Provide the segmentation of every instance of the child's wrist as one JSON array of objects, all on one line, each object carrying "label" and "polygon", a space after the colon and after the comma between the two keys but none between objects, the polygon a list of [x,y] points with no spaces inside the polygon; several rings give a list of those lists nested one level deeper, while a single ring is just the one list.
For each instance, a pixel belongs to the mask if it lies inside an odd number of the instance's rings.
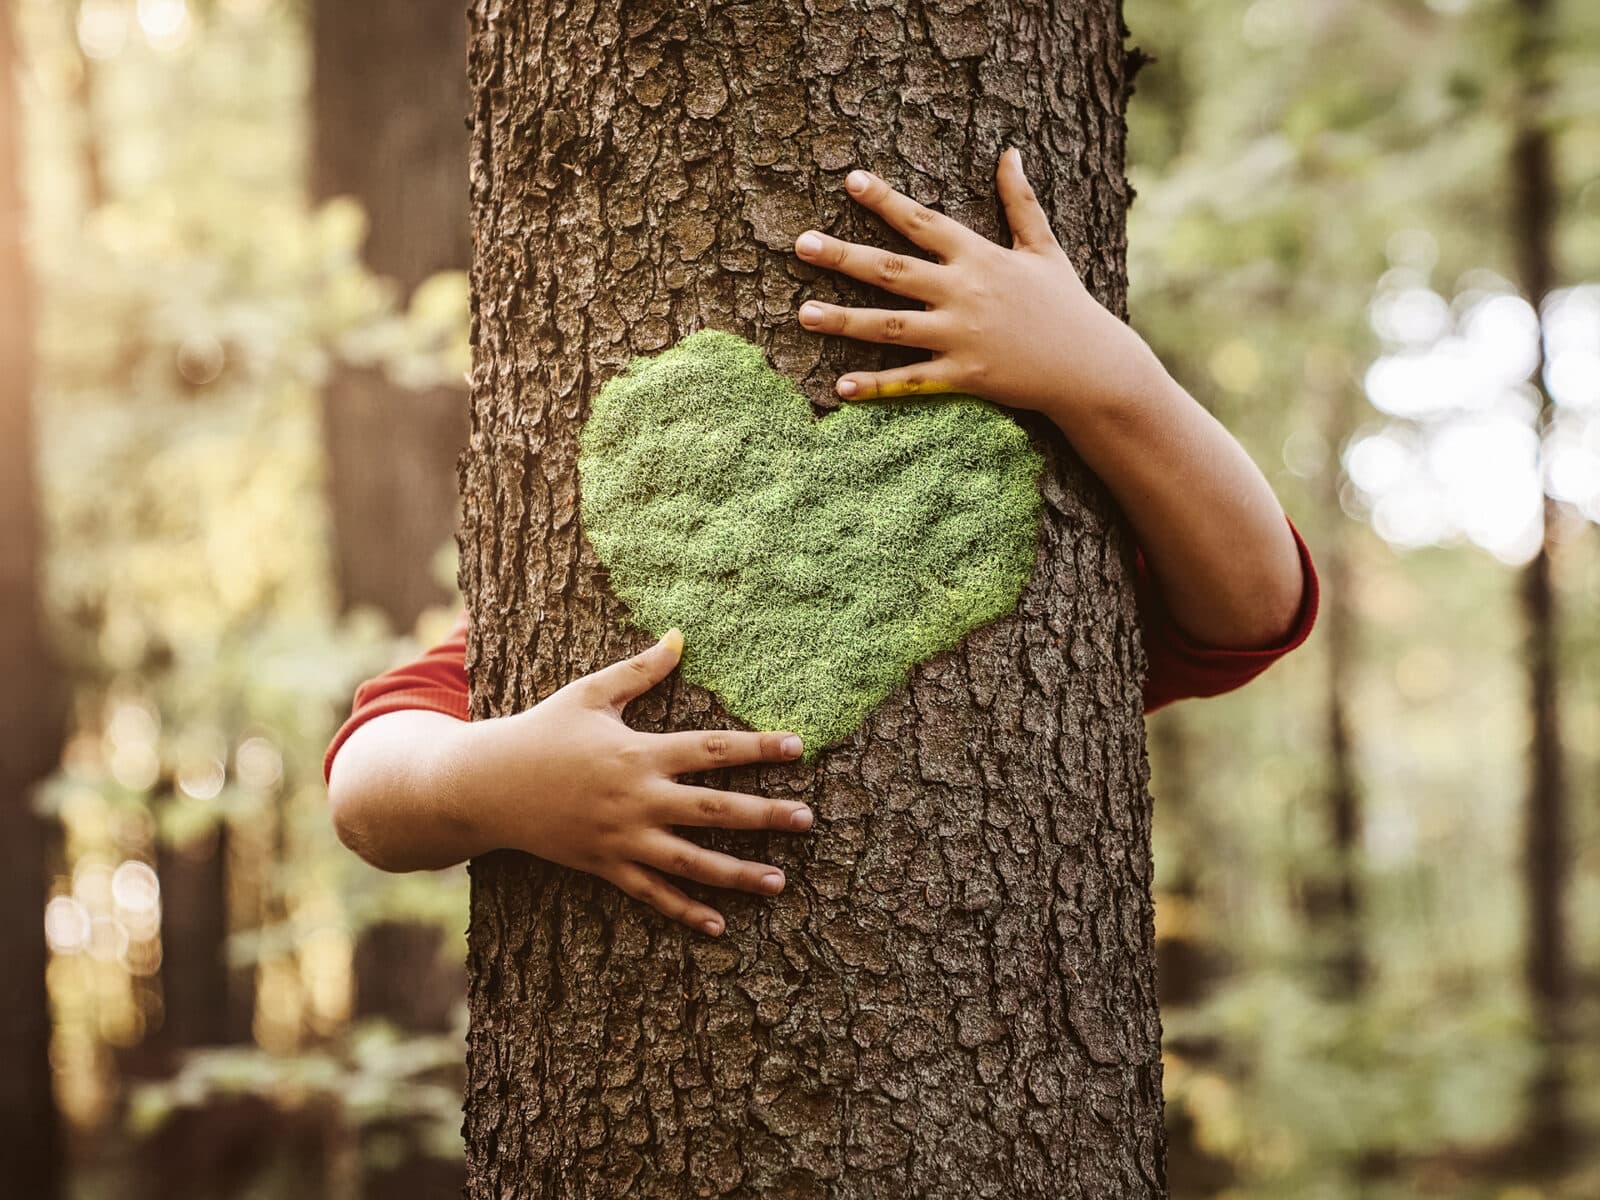
[{"label": "child's wrist", "polygon": [[1068,384],[1056,389],[1049,396],[1043,410],[1071,443],[1134,423],[1165,403],[1175,382],[1157,356],[1134,330],[1107,314],[1112,324],[1104,338],[1102,364],[1095,372],[1092,386],[1073,388]]}]

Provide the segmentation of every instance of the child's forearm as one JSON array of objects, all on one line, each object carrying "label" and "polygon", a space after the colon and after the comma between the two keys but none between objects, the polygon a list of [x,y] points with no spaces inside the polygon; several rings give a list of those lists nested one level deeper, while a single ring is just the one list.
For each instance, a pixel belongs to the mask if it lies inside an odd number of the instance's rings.
[{"label": "child's forearm", "polygon": [[459,790],[446,785],[465,768],[462,734],[470,725],[440,712],[407,709],[378,715],[356,729],[339,750],[329,773],[329,799],[334,826],[341,841],[366,861],[383,870],[401,872],[446,868],[492,849],[471,812],[457,811],[452,798]]},{"label": "child's forearm", "polygon": [[1281,507],[1266,479],[1234,437],[1175,381],[1143,343],[1129,344],[1127,358],[1142,365],[1121,377],[1118,387],[1088,397],[1048,396],[1040,407],[1059,427],[1089,468],[1105,483],[1132,526],[1147,563],[1177,624],[1197,640],[1223,647],[1260,647],[1281,639],[1292,626],[1302,599],[1303,575],[1297,549]]}]

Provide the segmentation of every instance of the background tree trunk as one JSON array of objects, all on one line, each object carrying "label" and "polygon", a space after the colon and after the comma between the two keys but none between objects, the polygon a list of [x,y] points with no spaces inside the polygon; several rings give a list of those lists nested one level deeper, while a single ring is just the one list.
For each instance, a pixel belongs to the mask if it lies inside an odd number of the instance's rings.
[{"label": "background tree trunk", "polygon": [[[165,1060],[163,1070],[174,1071],[183,1053],[198,1047],[248,1043],[252,1040],[253,996],[242,995],[240,973],[230,967],[226,945],[229,934],[228,881],[228,828],[220,820],[209,830],[178,845],[163,838],[157,846],[157,868],[162,890],[162,960],[163,1020],[156,1040]],[[253,993],[254,972],[248,976]]]},{"label": "background tree trunk", "polygon": [[[312,194],[319,200],[352,195],[367,213],[369,229],[363,257],[370,269],[395,281],[405,294],[439,270],[465,270],[470,256],[466,172],[465,19],[461,0],[320,0],[312,6],[313,94]],[[400,628],[408,628],[423,609],[449,599],[430,570],[430,550],[447,545],[457,526],[455,462],[468,433],[464,390],[453,386],[413,392],[393,384],[380,370],[340,367],[325,393],[324,417],[336,574],[343,604],[376,606]]]},{"label": "background tree trunk", "polygon": [[23,256],[24,207],[21,186],[21,113],[17,86],[19,63],[11,2],[0,0],[0,615],[0,798],[0,842],[6,849],[0,881],[0,1059],[0,1176],[9,1192],[47,1200],[59,1194],[62,1180],[59,1136],[48,1054],[51,1026],[44,979],[46,956],[43,928],[48,843],[44,827],[31,808],[31,788],[56,766],[61,742],[63,712],[57,678],[46,649],[40,598],[40,553],[32,412],[33,359],[30,279]]},{"label": "background tree trunk", "polygon": [[[466,169],[465,13],[457,0],[434,0],[397,6],[378,0],[329,0],[313,6],[315,152],[314,189],[318,198],[353,195],[370,216],[365,262],[409,291],[438,270],[465,269],[469,258]],[[446,545],[457,525],[456,461],[468,432],[465,393],[456,387],[412,392],[392,384],[381,371],[341,366],[329,384],[324,406],[336,572],[344,605],[376,605],[399,628],[408,628],[425,606],[446,599],[431,573],[429,548]],[[386,1017],[408,1028],[444,1029],[465,987],[463,974],[417,973],[417,964],[437,959],[444,938],[434,926],[397,922],[365,939],[356,957],[357,1015]]]},{"label": "background tree trunk", "polygon": [[[1570,1035],[1571,971],[1568,927],[1565,914],[1570,830],[1561,732],[1558,605],[1552,566],[1559,507],[1546,496],[1541,546],[1523,573],[1520,592],[1526,639],[1530,732],[1524,860],[1527,919],[1526,975],[1543,1054],[1530,1094],[1528,1150],[1533,1160],[1551,1167],[1563,1162],[1574,1146],[1566,1060]],[[1557,192],[1545,110],[1547,58],[1552,31],[1547,0],[1520,0],[1521,27],[1516,62],[1521,87],[1509,164],[1514,247],[1522,293],[1537,313],[1556,283],[1553,238],[1557,216]],[[1552,416],[1552,403],[1544,377],[1543,339],[1531,380],[1539,396],[1538,428],[1542,439]]]},{"label": "background tree trunk", "polygon": [[1329,455],[1322,478],[1325,562],[1322,572],[1324,639],[1326,647],[1325,687],[1326,805],[1330,854],[1329,871],[1316,884],[1322,893],[1315,910],[1332,936],[1328,957],[1328,978],[1332,994],[1353,999],[1364,989],[1370,968],[1365,936],[1361,844],[1363,799],[1353,730],[1352,691],[1357,664],[1359,630],[1353,595],[1357,580],[1351,544],[1354,532],[1341,504],[1340,489],[1344,481],[1341,459],[1343,447],[1356,429],[1360,398],[1343,377],[1324,383],[1325,429]]},{"label": "background tree trunk", "polygon": [[[729,925],[721,940],[688,933],[593,877],[506,852],[473,863],[467,1140],[470,1196],[1107,1197],[1165,1195],[1140,647],[1121,529],[1055,432],[1029,423],[1050,456],[1039,566],[1017,612],[922,668],[853,738],[814,765],[730,772],[730,787],[806,795],[819,817],[805,838],[714,830],[707,844],[780,864],[791,883],[778,899],[716,893]],[[1002,233],[992,174],[1002,146],[1020,144],[1039,195],[1090,288],[1115,311],[1125,311],[1124,109],[1131,81],[1118,2],[978,4],[737,3],[540,6],[477,0],[472,26],[475,349],[472,438],[463,462],[463,588],[475,618],[468,652],[477,718],[514,712],[645,643],[611,594],[577,523],[576,438],[590,398],[628,360],[708,324],[752,338],[818,402],[841,368],[910,358],[803,334],[793,316],[804,295],[863,300],[869,291],[798,264],[791,240],[810,224],[850,237],[885,239],[842,190],[847,168],[866,165],[991,237]],[[706,693],[672,680],[637,703],[629,719],[654,730],[727,721]]]},{"label": "background tree trunk", "polygon": [[[313,190],[319,201],[345,194],[359,200],[370,221],[364,262],[409,292],[436,272],[468,266],[466,24],[462,0],[319,0],[312,7],[314,143]],[[433,575],[430,550],[447,545],[457,524],[456,460],[465,442],[468,427],[465,388],[455,386],[412,391],[394,384],[381,370],[342,366],[335,371],[323,400],[336,577],[344,606],[375,605],[400,629],[409,628],[423,609],[448,599]],[[443,931],[433,924],[386,920],[361,932],[355,955],[355,1016],[387,1020],[405,1031],[443,1032],[451,1028],[466,987],[462,965],[442,963]],[[365,1130],[363,1194],[394,1197],[455,1196],[461,1191],[461,1165],[431,1159],[415,1142],[415,1132],[402,1124]],[[378,1167],[370,1151],[380,1140],[401,1146]]]}]

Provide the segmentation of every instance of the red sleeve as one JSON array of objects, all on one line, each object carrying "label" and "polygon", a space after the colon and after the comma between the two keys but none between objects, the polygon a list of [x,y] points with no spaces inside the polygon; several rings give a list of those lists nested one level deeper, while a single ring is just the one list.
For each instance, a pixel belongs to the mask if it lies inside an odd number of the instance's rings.
[{"label": "red sleeve", "polygon": [[1158,587],[1141,554],[1135,554],[1135,585],[1149,670],[1144,691],[1147,713],[1179,699],[1217,695],[1241,687],[1306,640],[1315,622],[1319,600],[1318,581],[1310,553],[1299,532],[1290,521],[1303,572],[1303,594],[1299,611],[1288,633],[1272,645],[1258,648],[1228,649],[1197,642],[1178,628],[1160,595]]},{"label": "red sleeve", "polygon": [[356,691],[351,714],[339,729],[324,756],[324,778],[328,778],[335,755],[355,730],[376,716],[403,709],[417,709],[439,712],[465,721],[469,711],[469,693],[464,661],[467,615],[464,609],[444,639],[429,649],[419,658],[396,667],[361,684]]}]

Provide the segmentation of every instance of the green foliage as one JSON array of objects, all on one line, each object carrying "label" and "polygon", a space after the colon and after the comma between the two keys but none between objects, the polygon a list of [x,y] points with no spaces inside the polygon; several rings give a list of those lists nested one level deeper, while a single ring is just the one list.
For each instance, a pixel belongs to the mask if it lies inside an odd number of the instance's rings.
[{"label": "green foliage", "polygon": [[807,757],[846,736],[921,662],[955,646],[968,632],[1013,610],[1035,564],[1042,461],[1019,426],[994,406],[965,396],[848,405],[818,421],[794,384],[768,367],[759,348],[729,333],[705,329],[655,357],[637,359],[602,389],[581,437],[582,512],[587,535],[637,622],[659,637],[675,625],[686,634],[682,676],[717,692],[732,713],[760,729],[793,730],[805,740]]}]

